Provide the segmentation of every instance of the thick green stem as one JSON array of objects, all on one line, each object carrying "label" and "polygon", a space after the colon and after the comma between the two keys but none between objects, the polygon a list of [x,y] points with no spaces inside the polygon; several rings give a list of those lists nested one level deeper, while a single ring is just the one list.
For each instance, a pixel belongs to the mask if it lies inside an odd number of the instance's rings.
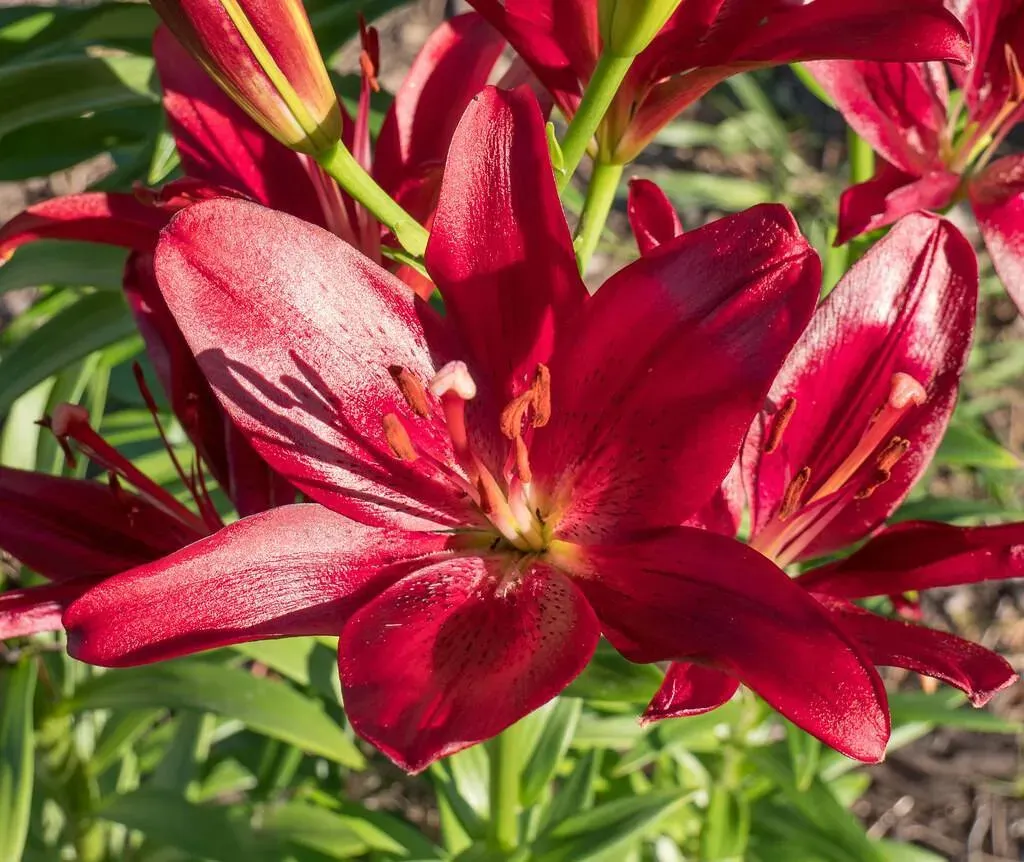
[{"label": "thick green stem", "polygon": [[575,242],[577,263],[580,273],[584,273],[595,250],[613,204],[622,175],[624,165],[598,160],[594,164],[580,221],[577,229]]},{"label": "thick green stem", "polygon": [[563,166],[558,177],[558,187],[560,192],[567,186],[584,155],[588,146],[613,100],[633,61],[633,57],[620,57],[603,53],[584,92],[581,102],[569,125],[566,135],[561,145]]},{"label": "thick green stem", "polygon": [[518,816],[521,756],[517,728],[513,725],[490,742],[490,818],[491,836],[495,848],[504,854],[511,854],[518,846]]},{"label": "thick green stem", "polygon": [[326,172],[338,182],[342,189],[363,206],[380,222],[392,231],[400,244],[412,257],[419,258],[423,256],[429,236],[428,232],[374,181],[343,144],[338,143],[330,150],[315,157]]}]

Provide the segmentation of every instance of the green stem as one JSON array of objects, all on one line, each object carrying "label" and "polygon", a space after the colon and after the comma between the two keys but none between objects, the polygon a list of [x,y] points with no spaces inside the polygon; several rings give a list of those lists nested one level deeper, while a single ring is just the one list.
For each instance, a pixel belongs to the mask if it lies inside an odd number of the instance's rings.
[{"label": "green stem", "polygon": [[[870,180],[874,174],[875,166],[875,155],[871,146],[858,135],[853,129],[848,128],[848,150],[850,166],[850,184],[854,185]],[[873,244],[868,237],[859,237],[850,241],[848,245],[849,251],[846,266],[850,266],[862,257]]]},{"label": "green stem", "polygon": [[363,206],[380,222],[391,230],[403,248],[412,256],[418,258],[423,256],[429,236],[428,232],[375,182],[356,160],[345,146],[339,142],[331,149],[315,157],[326,172],[338,182],[342,189]]},{"label": "green stem", "polygon": [[518,846],[518,817],[520,774],[520,755],[517,728],[513,726],[507,729],[490,743],[490,823],[494,847],[504,854],[511,854]]},{"label": "green stem", "polygon": [[575,242],[578,267],[581,274],[585,272],[590,259],[594,252],[611,210],[624,168],[622,164],[607,162],[599,160],[594,163],[580,222],[577,229]]},{"label": "green stem", "polygon": [[613,56],[607,53],[602,53],[576,112],[572,118],[561,146],[563,163],[558,180],[558,187],[560,192],[567,186],[587,149],[628,71],[634,58]]}]

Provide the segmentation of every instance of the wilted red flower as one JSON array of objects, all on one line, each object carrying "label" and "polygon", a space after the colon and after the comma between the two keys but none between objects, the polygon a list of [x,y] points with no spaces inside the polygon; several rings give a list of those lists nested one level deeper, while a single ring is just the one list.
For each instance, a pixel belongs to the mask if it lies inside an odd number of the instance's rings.
[{"label": "wilted red flower", "polygon": [[[963,27],[939,0],[866,0],[854,4],[837,0],[684,0],[649,46],[636,58],[597,135],[605,158],[622,163],[632,160],[665,124],[718,83],[737,72],[793,62],[827,58],[860,59],[903,62],[947,59],[962,63],[970,58]],[[471,4],[503,33],[568,117],[573,115],[600,56],[598,0],[470,0]]]},{"label": "wilted red flower", "polygon": [[347,713],[357,731],[409,770],[489,737],[556,695],[587,663],[602,632],[629,658],[643,662],[688,657],[728,669],[786,714],[856,758],[878,759],[889,730],[878,674],[817,601],[763,557],[731,539],[679,526],[719,485],[774,375],[811,313],[820,277],[819,263],[784,207],[765,205],[694,231],[616,274],[591,298],[578,275],[569,231],[557,197],[539,109],[530,92],[487,89],[471,104],[453,140],[425,262],[447,305],[443,319],[388,273],[317,227],[249,203],[224,200],[201,203],[174,217],[156,253],[161,290],[224,406],[267,461],[314,501],[247,518],[169,557],[107,580],[73,604],[64,617],[72,655],[99,665],[131,665],[252,639],[340,633],[340,673]]},{"label": "wilted red flower", "polygon": [[[993,160],[1002,142],[1024,115],[1024,76],[1020,70],[1024,44],[1024,4],[1019,0],[959,0],[957,5],[971,35],[976,60],[969,71],[937,63],[913,64],[854,62],[824,62],[812,64],[811,69],[852,128],[872,146],[880,157],[874,178],[846,189],[841,199],[837,245],[865,232],[883,227],[916,210],[941,210],[964,197],[970,202],[997,272],[1017,306],[1024,309],[1024,254],[1019,238],[1024,219],[1024,156],[1012,155]],[[947,73],[959,89],[951,95]]]},{"label": "wilted red flower", "polygon": [[[977,299],[977,262],[971,246],[948,222],[929,215],[907,216],[853,268],[821,305],[772,386],[766,408],[754,423],[739,460],[723,489],[690,523],[735,536],[746,499],[751,509],[750,545],[782,568],[839,551],[875,532],[896,509],[928,465],[947,427],[970,343]],[[889,527],[848,559],[806,572],[796,580],[833,613],[836,623],[858,642],[876,664],[908,668],[963,689],[978,706],[1018,677],[1000,656],[953,635],[871,613],[852,604],[851,600],[1024,574],[1024,525],[962,529],[943,524],[915,523]],[[738,681],[713,667],[677,663],[645,714],[651,719],[693,714],[715,708],[734,694]],[[650,250],[678,233],[668,214],[673,210],[654,184],[643,182],[631,188],[630,213],[639,241]]]}]

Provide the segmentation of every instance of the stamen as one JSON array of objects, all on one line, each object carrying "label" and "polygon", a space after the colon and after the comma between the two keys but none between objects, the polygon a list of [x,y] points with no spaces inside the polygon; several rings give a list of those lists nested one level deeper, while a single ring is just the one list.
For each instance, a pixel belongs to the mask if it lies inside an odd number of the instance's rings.
[{"label": "stamen", "polygon": [[537,369],[533,385],[534,395],[533,407],[534,411],[532,422],[532,427],[537,428],[543,427],[550,421],[551,413],[551,384],[550,371],[546,365],[539,363]]},{"label": "stamen", "polygon": [[528,454],[528,449],[525,442],[521,436],[516,436],[515,441],[516,467],[517,473],[521,481],[527,485],[532,482],[532,472],[530,466]]},{"label": "stamen", "polygon": [[911,375],[898,371],[892,378],[890,386],[890,393],[888,399],[888,406],[898,410],[906,409],[909,405],[920,406],[927,400],[927,393],[924,387]]},{"label": "stamen", "polygon": [[512,440],[521,435],[523,423],[528,413],[532,408],[531,427],[536,428],[542,427],[549,422],[551,415],[551,401],[550,370],[543,364],[538,364],[533,383],[530,388],[511,400],[503,410],[500,419],[500,428],[505,437]]},{"label": "stamen", "polygon": [[479,463],[471,448],[465,418],[465,403],[476,396],[476,385],[465,363],[460,361],[450,361],[440,369],[429,385],[431,393],[440,398],[449,434],[457,460],[475,484],[479,475]]},{"label": "stamen", "polygon": [[477,392],[477,388],[465,362],[455,360],[447,363],[439,370],[429,385],[429,389],[435,396],[440,397],[448,393],[452,392],[463,400],[470,400],[474,398]]},{"label": "stamen", "polygon": [[787,487],[784,494],[777,517],[781,521],[785,521],[800,507],[803,493],[810,478],[811,470],[805,465],[797,474]]},{"label": "stamen", "polygon": [[389,372],[396,383],[409,408],[418,416],[422,418],[427,418],[432,414],[424,387],[418,378],[407,369],[401,366],[394,365],[389,367]]},{"label": "stamen", "polygon": [[405,428],[400,419],[393,412],[383,416],[382,423],[386,440],[391,450],[395,456],[406,462],[415,462],[419,457]]},{"label": "stamen", "polygon": [[878,470],[889,472],[908,450],[910,446],[910,442],[907,438],[893,437],[889,443],[879,454],[877,460]]},{"label": "stamen", "polygon": [[781,443],[786,429],[797,407],[796,398],[788,397],[776,413],[775,419],[765,441],[764,452],[770,454],[776,451]]}]

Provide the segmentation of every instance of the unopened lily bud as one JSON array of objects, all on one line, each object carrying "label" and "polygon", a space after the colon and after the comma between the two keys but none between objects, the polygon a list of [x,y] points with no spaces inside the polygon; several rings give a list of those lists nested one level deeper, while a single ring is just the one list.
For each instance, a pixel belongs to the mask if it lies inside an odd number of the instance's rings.
[{"label": "unopened lily bud", "polygon": [[301,0],[152,0],[152,5],[177,38],[227,94],[263,128],[289,148],[313,155],[327,151],[341,139],[341,119],[337,98],[317,46]]},{"label": "unopened lily bud", "polygon": [[598,0],[599,29],[605,50],[618,57],[631,57],[641,53],[654,38],[683,0]]}]

